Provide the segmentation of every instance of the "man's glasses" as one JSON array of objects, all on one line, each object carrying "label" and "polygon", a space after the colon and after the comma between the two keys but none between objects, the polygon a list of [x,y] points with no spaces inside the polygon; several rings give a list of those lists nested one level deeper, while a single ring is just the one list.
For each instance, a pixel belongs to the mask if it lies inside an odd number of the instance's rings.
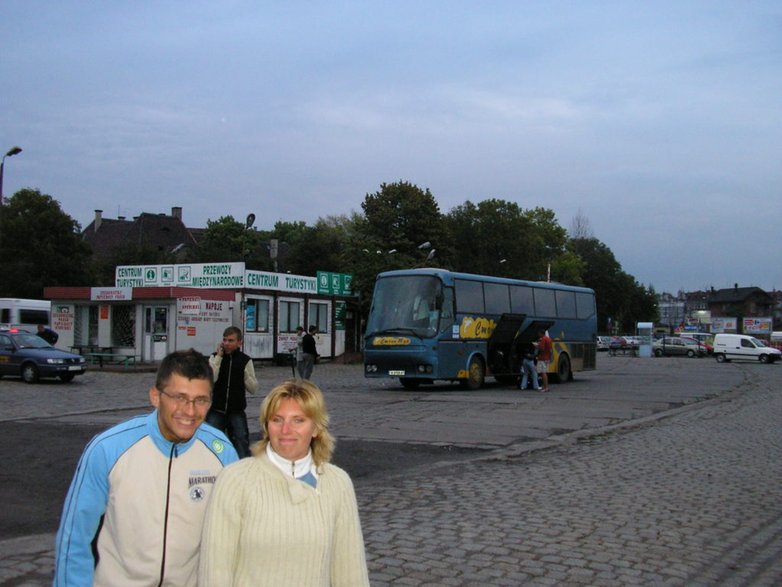
[{"label": "man's glasses", "polygon": [[192,400],[183,395],[173,395],[161,389],[157,389],[160,393],[172,399],[179,407],[185,407],[189,404],[191,404],[196,408],[205,408],[211,405],[212,401],[211,398],[199,397]]}]

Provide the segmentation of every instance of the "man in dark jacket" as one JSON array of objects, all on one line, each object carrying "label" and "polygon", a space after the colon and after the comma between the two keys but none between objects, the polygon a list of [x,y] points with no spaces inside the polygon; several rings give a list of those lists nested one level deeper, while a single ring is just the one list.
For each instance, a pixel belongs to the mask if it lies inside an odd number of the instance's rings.
[{"label": "man in dark jacket", "polygon": [[37,329],[37,335],[53,346],[58,342],[59,335],[54,331],[42,324],[38,324]]},{"label": "man in dark jacket", "polygon": [[249,432],[245,411],[247,403],[245,393],[255,394],[259,387],[252,359],[240,350],[243,338],[240,328],[232,326],[224,330],[222,342],[209,360],[214,376],[213,400],[205,422],[224,432],[231,440],[240,458],[250,456],[249,443]]},{"label": "man in dark jacket", "polygon": [[302,340],[302,367],[300,371],[301,378],[309,380],[311,377],[313,370],[315,361],[317,357],[316,341],[314,336],[317,332],[317,326],[311,325]]}]

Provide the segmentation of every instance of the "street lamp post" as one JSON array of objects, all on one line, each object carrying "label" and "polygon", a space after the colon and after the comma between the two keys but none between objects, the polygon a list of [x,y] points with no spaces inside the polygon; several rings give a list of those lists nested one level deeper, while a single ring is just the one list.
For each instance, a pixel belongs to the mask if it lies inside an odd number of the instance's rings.
[{"label": "street lamp post", "polygon": [[[242,234],[242,251],[244,278],[246,281],[247,263],[247,257],[249,253],[247,242],[247,233],[254,224],[256,217],[254,213],[249,213],[246,218]],[[245,296],[245,289],[243,286],[241,293],[240,309],[242,330],[246,332],[247,324],[247,300]],[[244,350],[244,340],[242,340],[242,350]]]},{"label": "street lamp post", "polygon": [[14,146],[2,157],[2,161],[0,161],[0,206],[4,205],[3,192],[3,174],[4,164],[6,157],[10,157],[18,154],[23,151],[20,147]]}]

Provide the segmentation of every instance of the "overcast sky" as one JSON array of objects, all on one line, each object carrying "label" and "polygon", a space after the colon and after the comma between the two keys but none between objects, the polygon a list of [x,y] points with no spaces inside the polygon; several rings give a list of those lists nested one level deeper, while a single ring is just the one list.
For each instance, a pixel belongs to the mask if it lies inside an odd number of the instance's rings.
[{"label": "overcast sky", "polygon": [[626,272],[659,292],[755,285],[769,290],[782,288],[782,3],[775,1],[405,1],[154,1],[6,0],[0,3],[0,151],[18,144],[24,152],[5,161],[4,195],[29,186],[52,196],[84,227],[100,208],[108,218],[169,211],[182,205],[185,224],[198,228],[227,214],[242,222],[249,211],[257,215],[256,227],[269,230],[277,220],[314,222],[320,217],[350,213],[383,182],[408,181],[431,191],[444,213],[465,202],[496,198],[552,209],[567,230],[580,210],[596,237],[609,246]]}]

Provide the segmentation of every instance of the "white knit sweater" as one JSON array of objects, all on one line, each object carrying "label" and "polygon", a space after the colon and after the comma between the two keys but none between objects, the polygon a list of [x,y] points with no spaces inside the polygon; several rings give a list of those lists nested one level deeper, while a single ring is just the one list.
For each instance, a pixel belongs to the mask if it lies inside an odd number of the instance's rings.
[{"label": "white knit sweater", "polygon": [[284,474],[264,455],[244,459],[224,469],[218,477],[208,508],[203,530],[198,583],[200,587],[292,586],[301,587],[360,587],[369,585],[363,540],[354,490],[349,477],[342,469],[327,463],[318,469],[318,489]]}]

